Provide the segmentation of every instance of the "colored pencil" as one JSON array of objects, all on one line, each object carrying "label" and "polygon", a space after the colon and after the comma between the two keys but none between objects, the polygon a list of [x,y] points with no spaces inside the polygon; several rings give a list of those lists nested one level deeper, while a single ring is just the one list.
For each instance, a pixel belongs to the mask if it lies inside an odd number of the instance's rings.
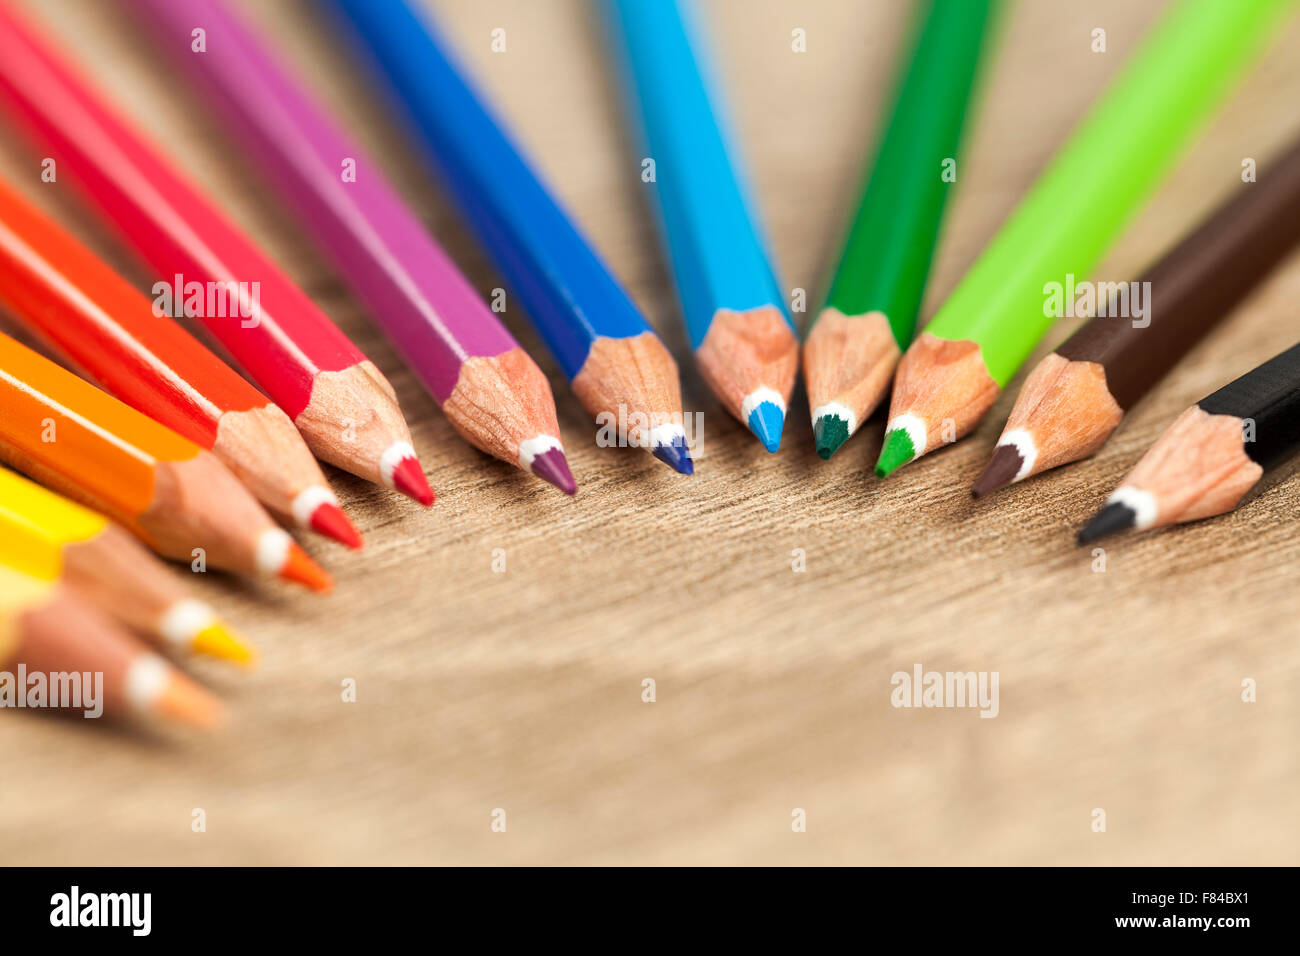
[{"label": "colored pencil", "polygon": [[190,563],[198,558],[196,550],[201,548],[205,565],[250,574],[277,575],[323,592],[332,587],[329,578],[213,455],[6,336],[0,335],[0,459],[56,490],[118,521],[163,555]]},{"label": "colored pencil", "polygon": [[860,200],[825,303],[806,336],[803,359],[817,451],[826,460],[867,420],[884,396],[902,353],[912,341],[949,192],[955,185],[960,142],[983,48],[988,44],[997,5],[996,0],[931,0],[920,17],[909,60],[897,79],[892,108],[879,136],[875,157],[865,174]]},{"label": "colored pencil", "polygon": [[612,0],[607,6],[640,110],[642,140],[656,167],[652,188],[658,200],[661,224],[692,348],[702,376],[727,409],[753,432],[769,453],[779,449],[785,416],[797,372],[799,348],[796,333],[739,179],[734,157],[721,130],[716,97],[711,97],[701,73],[702,48],[694,24],[688,27],[679,0]]},{"label": "colored pencil", "polygon": [[1088,275],[1119,232],[1169,170],[1188,142],[1278,26],[1282,15],[1295,7],[1291,0],[1181,0],[1158,24],[1083,121],[922,334],[903,356],[896,374],[885,441],[875,471],[880,478],[945,442],[955,441],[972,430],[1056,318],[1047,294],[1049,285]]},{"label": "colored pencil", "polygon": [[[428,505],[434,498],[410,443],[410,435],[391,386],[379,371],[283,272],[127,124],[7,5],[0,4],[0,101],[56,162],[59,173],[79,182],[88,201],[113,231],[154,269],[164,285],[176,287],[173,306],[200,321],[294,422],[317,457],[363,478],[394,488]],[[229,305],[214,294],[222,290],[237,290],[242,308],[231,318]]]},{"label": "colored pencil", "polygon": [[[42,580],[0,565],[0,671],[6,671],[0,693],[13,696],[5,704],[16,707],[20,697],[26,707],[32,699],[33,676],[42,675],[46,688],[41,706],[49,706],[60,685],[75,689],[84,696],[82,681],[94,681],[96,675],[102,675],[103,714],[122,718],[128,715],[181,722],[209,730],[220,723],[223,708],[210,693],[178,671],[163,658],[151,652],[85,600],[58,582]],[[68,684],[61,680],[50,675],[66,675]]]},{"label": "colored pencil", "polygon": [[254,652],[219,617],[209,605],[187,595],[167,569],[123,529],[102,516],[5,469],[0,469],[0,564],[42,580],[61,580],[122,623],[149,635],[161,645],[248,664]]},{"label": "colored pencil", "polygon": [[[274,188],[346,278],[464,438],[479,449],[529,471],[572,495],[577,489],[561,445],[554,401],[548,381],[370,160],[274,58],[229,6],[219,0],[144,0],[134,5],[159,32],[162,44],[202,88]],[[197,26],[206,30],[206,51],[200,55],[191,51],[191,33]],[[341,164],[350,159],[353,174],[344,182]]]},{"label": "colored pencil", "polygon": [[493,257],[585,407],[605,429],[617,426],[619,441],[648,449],[658,458],[683,474],[693,472],[683,421],[677,366],[665,347],[511,142],[450,58],[432,25],[400,0],[336,0],[330,5],[414,128],[470,224]]},{"label": "colored pencil", "polygon": [[1112,296],[1101,314],[1094,316],[1032,371],[1022,389],[988,466],[971,490],[977,497],[1034,474],[1090,456],[1104,444],[1126,413],[1198,342],[1241,302],[1300,240],[1300,143],[1298,139],[1278,162],[1265,166],[1257,182],[1238,184],[1233,195],[1138,280],[1137,294],[1145,295],[1146,321],[1118,317],[1134,292],[1126,288],[1123,299]]},{"label": "colored pencil", "polygon": [[340,507],[313,457],[287,415],[165,315],[157,315],[150,301],[53,221],[0,182],[0,299],[23,326],[73,362],[113,395],[213,453],[270,509],[305,526],[357,548],[362,540]]},{"label": "colored pencil", "polygon": [[1077,535],[1081,545],[1111,533],[1131,528],[1143,529],[1198,520],[1234,510],[1267,471],[1277,468],[1300,451],[1300,345],[1293,346],[1184,411],[1151,447],[1097,515]]}]

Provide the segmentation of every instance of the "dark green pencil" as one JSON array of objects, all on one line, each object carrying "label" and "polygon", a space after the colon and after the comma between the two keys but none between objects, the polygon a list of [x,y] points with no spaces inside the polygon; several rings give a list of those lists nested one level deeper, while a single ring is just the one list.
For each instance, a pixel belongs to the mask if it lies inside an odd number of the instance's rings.
[{"label": "dark green pencil", "polygon": [[848,439],[882,399],[899,358],[912,339],[949,189],[956,180],[956,157],[978,64],[998,0],[931,0],[920,24],[909,63],[899,80],[893,108],[884,130],[826,303],[807,336],[803,362],[819,456],[827,459]]}]

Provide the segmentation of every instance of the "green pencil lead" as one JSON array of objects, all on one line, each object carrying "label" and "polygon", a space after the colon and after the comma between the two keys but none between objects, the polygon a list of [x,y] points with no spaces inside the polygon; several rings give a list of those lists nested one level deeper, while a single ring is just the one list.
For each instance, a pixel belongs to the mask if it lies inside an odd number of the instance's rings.
[{"label": "green pencil lead", "polygon": [[818,417],[814,425],[814,431],[817,454],[822,460],[828,460],[850,437],[848,422],[840,416],[833,413],[829,413]]},{"label": "green pencil lead", "polygon": [[874,470],[877,477],[882,478],[886,477],[911,460],[916,456],[913,444],[907,431],[901,428],[889,431],[886,435],[883,446],[877,463]]}]

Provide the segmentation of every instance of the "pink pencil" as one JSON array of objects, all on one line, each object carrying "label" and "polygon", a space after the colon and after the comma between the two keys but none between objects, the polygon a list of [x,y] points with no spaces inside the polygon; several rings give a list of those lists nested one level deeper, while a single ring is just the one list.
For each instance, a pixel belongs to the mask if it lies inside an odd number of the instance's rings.
[{"label": "pink pencil", "polygon": [[[311,236],[315,237],[465,439],[483,451],[528,470],[571,495],[577,490],[560,442],[554,399],[548,381],[372,163],[337,127],[222,0],[135,0],[134,5],[157,30],[162,42],[205,93]],[[194,29],[205,31],[203,52],[192,50]]]}]

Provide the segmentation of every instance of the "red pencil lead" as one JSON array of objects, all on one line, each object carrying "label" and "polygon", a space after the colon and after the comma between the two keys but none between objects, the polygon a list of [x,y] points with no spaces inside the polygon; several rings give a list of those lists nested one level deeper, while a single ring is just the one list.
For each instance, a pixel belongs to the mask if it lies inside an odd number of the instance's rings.
[{"label": "red pencil lead", "polygon": [[312,513],[310,523],[312,530],[332,538],[354,549],[360,550],[364,543],[362,537],[342,509],[336,504],[326,502],[319,505]]},{"label": "red pencil lead", "polygon": [[401,459],[392,470],[392,484],[395,489],[427,507],[431,506],[435,500],[435,495],[429,484],[417,459],[411,455]]}]

